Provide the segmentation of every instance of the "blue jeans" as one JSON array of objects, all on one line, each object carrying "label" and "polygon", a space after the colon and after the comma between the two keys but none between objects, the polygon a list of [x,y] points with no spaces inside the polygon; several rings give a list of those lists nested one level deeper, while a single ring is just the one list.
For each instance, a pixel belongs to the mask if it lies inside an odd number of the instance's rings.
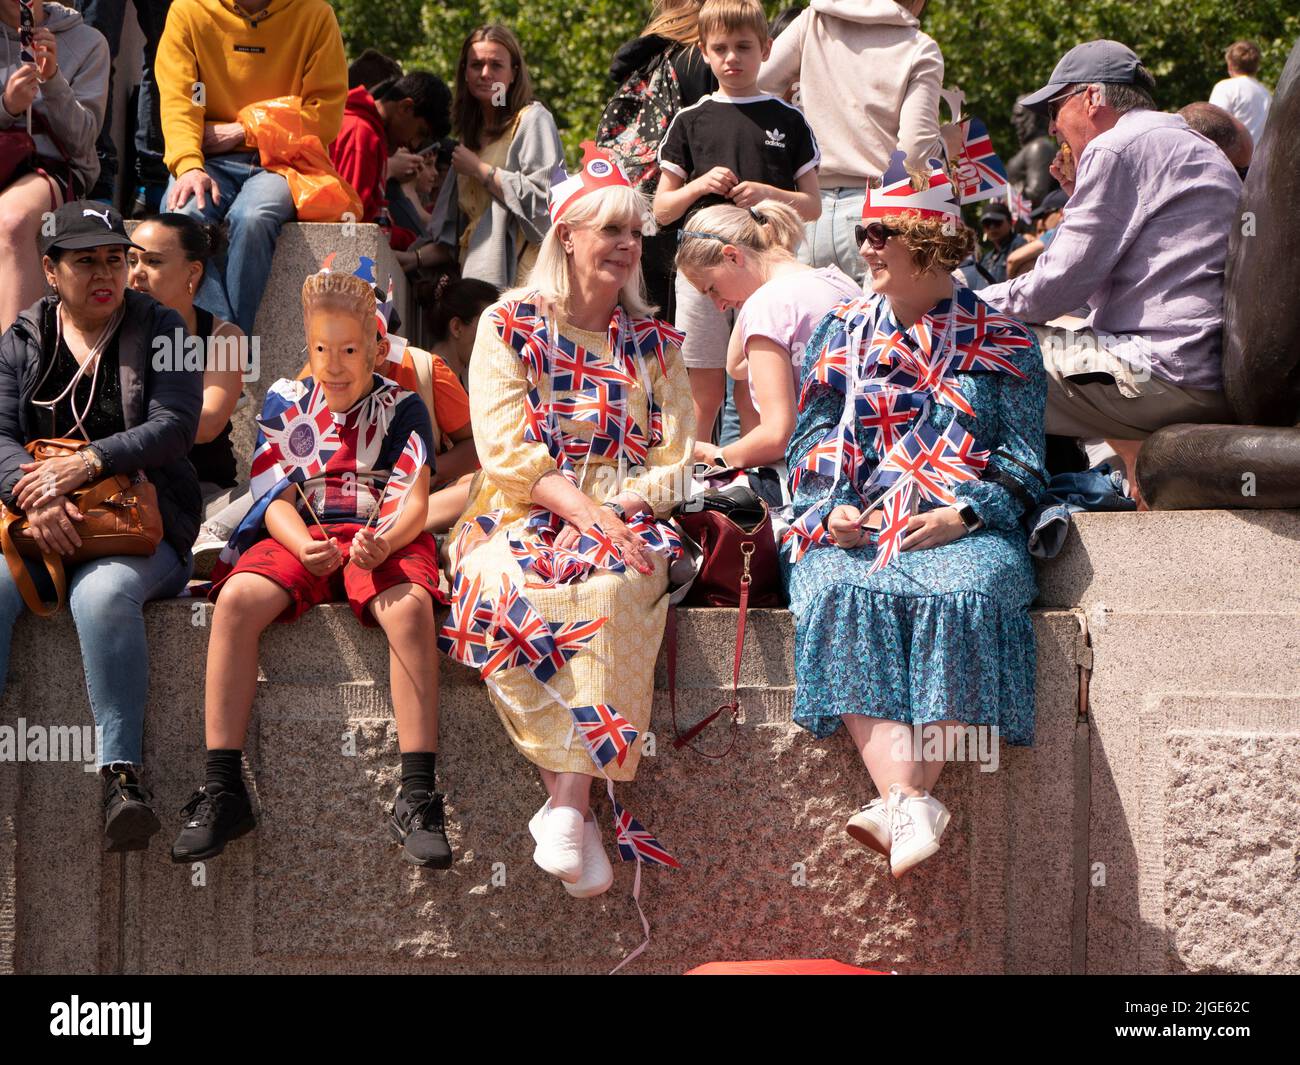
[{"label": "blue jeans", "polygon": [[820,193],[822,212],[819,218],[805,225],[805,240],[799,251],[800,260],[819,269],[833,264],[861,284],[866,275],[866,265],[860,254],[855,235],[855,227],[861,223],[865,194],[865,182],[863,188],[846,187],[822,189]]},{"label": "blue jeans", "polygon": [[[142,763],[142,733],[148,681],[148,649],[142,609],[145,601],[174,597],[185,588],[193,567],[188,553],[183,561],[165,540],[151,557],[115,556],[87,561],[69,569],[68,602],[78,633],[91,709],[100,732],[99,766],[122,762],[138,766]],[[5,690],[13,626],[26,607],[7,567],[0,567],[0,694]],[[43,595],[51,598],[54,592],[42,565],[28,561],[27,565]],[[28,668],[41,668],[41,663],[27,663]]]},{"label": "blue jeans", "polygon": [[[206,272],[195,302],[218,317],[233,321],[251,337],[258,307],[270,273],[276,242],[283,224],[297,217],[286,179],[257,165],[257,151],[244,151],[205,158],[204,169],[220,189],[221,202],[215,205],[210,197],[202,210],[193,196],[179,211],[201,221],[216,223],[226,219],[230,244],[222,261]],[[173,177],[168,184],[167,197],[177,180]]]}]

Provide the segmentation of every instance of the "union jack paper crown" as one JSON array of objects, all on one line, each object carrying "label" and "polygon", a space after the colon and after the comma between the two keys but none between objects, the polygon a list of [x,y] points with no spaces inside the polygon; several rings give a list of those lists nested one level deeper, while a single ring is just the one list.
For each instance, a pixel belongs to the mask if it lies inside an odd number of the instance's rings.
[{"label": "union jack paper crown", "polygon": [[938,160],[928,159],[930,185],[919,192],[912,188],[910,175],[905,166],[905,153],[896,151],[883,177],[881,188],[868,188],[862,215],[863,221],[876,221],[890,215],[904,215],[919,218],[960,218],[960,209],[946,171]]},{"label": "union jack paper crown", "polygon": [[630,187],[631,183],[619,164],[608,153],[597,147],[593,141],[584,141],[581,145],[583,156],[581,167],[577,174],[570,176],[559,166],[552,176],[552,187],[550,195],[550,215],[553,224],[558,222],[571,205],[587,194],[611,187]]}]

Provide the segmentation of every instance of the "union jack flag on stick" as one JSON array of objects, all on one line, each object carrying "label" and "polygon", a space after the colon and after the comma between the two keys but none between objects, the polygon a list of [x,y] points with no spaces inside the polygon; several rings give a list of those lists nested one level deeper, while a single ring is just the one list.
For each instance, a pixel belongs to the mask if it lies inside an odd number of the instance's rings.
[{"label": "union jack flag on stick", "polygon": [[379,505],[371,515],[368,525],[378,516],[378,521],[375,527],[375,536],[382,536],[394,527],[427,459],[427,452],[423,439],[414,430],[409,436],[401,454],[385,486]]}]

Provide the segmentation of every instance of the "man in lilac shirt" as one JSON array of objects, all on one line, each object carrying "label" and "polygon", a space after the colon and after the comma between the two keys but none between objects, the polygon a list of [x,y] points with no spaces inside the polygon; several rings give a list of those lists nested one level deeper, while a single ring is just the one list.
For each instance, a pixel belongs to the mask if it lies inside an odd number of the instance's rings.
[{"label": "man in lilac shirt", "polygon": [[1130,471],[1140,440],[1167,423],[1232,421],[1221,390],[1221,336],[1224,266],[1242,183],[1220,150],[1178,116],[1153,110],[1154,80],[1132,51],[1118,42],[1099,40],[1076,46],[1057,64],[1048,85],[1020,101],[1025,107],[1049,115],[1051,134],[1068,145],[1077,167],[1071,185],[1067,165],[1061,181],[1070,197],[1062,225],[1032,272],[981,290],[983,300],[1025,322],[1044,323],[1087,305],[1087,326],[1078,331],[1037,328],[1049,377],[1046,432],[1081,438],[1095,461],[1111,450],[1123,457]]}]

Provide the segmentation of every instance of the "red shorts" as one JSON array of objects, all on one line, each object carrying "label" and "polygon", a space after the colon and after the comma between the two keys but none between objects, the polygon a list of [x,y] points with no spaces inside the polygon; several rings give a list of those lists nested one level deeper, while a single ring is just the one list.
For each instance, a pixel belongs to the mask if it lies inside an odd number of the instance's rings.
[{"label": "red shorts", "polygon": [[392,552],[384,562],[373,570],[366,571],[347,563],[352,537],[364,526],[353,524],[310,525],[309,530],[314,539],[323,540],[328,535],[338,539],[345,563],[326,576],[316,576],[310,573],[290,550],[271,537],[260,541],[243,553],[233,570],[213,586],[208,598],[215,601],[223,584],[238,573],[255,573],[272,581],[290,594],[292,601],[277,621],[292,622],[313,606],[346,599],[355,615],[364,626],[377,626],[367,607],[374,597],[398,585],[409,583],[425,589],[440,603],[436,541],[424,531],[409,544]]}]

